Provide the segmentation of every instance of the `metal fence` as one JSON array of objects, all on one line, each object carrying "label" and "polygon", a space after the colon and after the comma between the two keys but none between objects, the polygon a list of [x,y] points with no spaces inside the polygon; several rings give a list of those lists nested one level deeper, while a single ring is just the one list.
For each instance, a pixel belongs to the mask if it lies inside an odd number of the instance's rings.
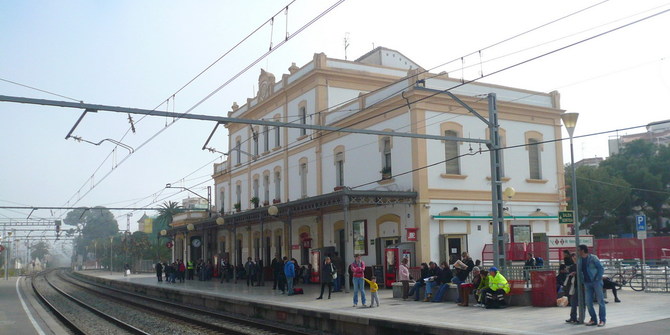
[{"label": "metal fence", "polygon": [[149,273],[154,272],[154,261],[152,260],[140,260],[138,264],[136,264],[134,271],[139,272],[145,272]]}]

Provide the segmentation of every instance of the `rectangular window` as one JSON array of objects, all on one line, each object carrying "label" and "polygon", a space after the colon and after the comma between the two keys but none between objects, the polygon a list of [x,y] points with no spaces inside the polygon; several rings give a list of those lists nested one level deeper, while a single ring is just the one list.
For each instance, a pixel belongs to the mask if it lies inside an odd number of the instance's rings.
[{"label": "rectangular window", "polygon": [[[305,125],[306,125],[306,108],[301,106],[299,112],[300,124]],[[306,135],[306,131],[308,131],[304,128],[300,128],[300,136],[302,136]]]},{"label": "rectangular window", "polygon": [[263,135],[264,133],[264,152],[268,152],[269,150],[269,139],[270,135],[269,132],[269,128],[266,124],[266,126],[264,126]]},{"label": "rectangular window", "polygon": [[538,140],[534,139],[529,139],[528,142],[529,161],[530,173],[530,179],[542,179],[541,166],[540,147],[538,143]]},{"label": "rectangular window", "polygon": [[222,189],[220,193],[220,207],[219,211],[220,213],[224,213],[225,211],[225,190]]},{"label": "rectangular window", "polygon": [[241,164],[241,144],[240,140],[236,140],[236,147],[235,145],[236,153],[236,162],[237,164]]},{"label": "rectangular window", "polygon": [[265,174],[263,183],[264,189],[264,203],[269,203],[269,196],[270,192],[269,189],[270,185],[269,176]]},{"label": "rectangular window", "polygon": [[260,238],[256,237],[255,239],[254,237],[254,253],[255,259],[260,259],[261,255],[260,254]]},{"label": "rectangular window", "polygon": [[280,129],[277,125],[277,127],[275,127],[275,147],[280,147]]},{"label": "rectangular window", "polygon": [[276,171],[275,174],[274,182],[275,184],[275,198],[276,200],[280,200],[281,198],[281,175],[280,171]]},{"label": "rectangular window", "polygon": [[258,179],[254,179],[253,182],[253,197],[259,198],[259,183]]},{"label": "rectangular window", "polygon": [[236,202],[237,204],[241,204],[241,185],[236,185]]},{"label": "rectangular window", "polygon": [[[460,168],[459,151],[459,145],[457,141],[445,141],[445,156],[446,174],[461,174]],[[458,133],[451,130],[446,130],[444,136],[458,137]]]},{"label": "rectangular window", "polygon": [[344,162],[343,153],[337,153],[335,157],[336,175],[336,186],[344,186]]},{"label": "rectangular window", "polygon": [[259,146],[258,135],[255,133],[254,132],[253,139],[253,152],[254,156],[258,156],[259,152]]},{"label": "rectangular window", "polygon": [[303,198],[307,197],[307,165],[308,164],[304,163],[300,165],[300,170],[301,190],[301,198]]},{"label": "rectangular window", "polygon": [[382,169],[385,173],[390,174],[392,173],[391,169],[392,165],[391,154],[391,141],[389,137],[385,137],[383,140],[382,164]]},{"label": "rectangular window", "polygon": [[277,235],[279,236],[276,236],[275,254],[279,257],[281,257],[282,253],[282,239],[281,235]]}]

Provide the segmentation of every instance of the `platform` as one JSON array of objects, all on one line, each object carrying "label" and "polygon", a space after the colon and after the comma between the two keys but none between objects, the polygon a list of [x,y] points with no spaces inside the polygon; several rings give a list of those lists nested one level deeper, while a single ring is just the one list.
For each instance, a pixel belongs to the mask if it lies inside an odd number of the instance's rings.
[{"label": "platform", "polygon": [[[670,329],[670,315],[667,311],[667,307],[670,302],[670,295],[638,292],[623,290],[620,294],[621,303],[610,302],[607,306],[607,327],[599,328],[567,324],[563,321],[568,318],[569,308],[550,307],[546,308],[530,307],[510,307],[499,310],[488,310],[476,307],[460,307],[452,302],[435,303],[425,302],[405,301],[393,297],[392,289],[383,289],[379,291],[380,308],[369,308],[359,307],[353,308],[352,293],[332,293],[332,299],[316,300],[320,290],[320,285],[312,284],[301,284],[297,286],[304,288],[305,295],[286,296],[277,291],[272,290],[272,282],[267,282],[266,286],[254,287],[247,287],[246,282],[231,283],[221,283],[217,280],[206,282],[196,280],[183,283],[169,284],[165,282],[157,282],[155,275],[143,274],[136,274],[126,277],[120,274],[98,271],[82,271],[81,274],[122,282],[132,285],[136,284],[159,288],[163,291],[177,290],[176,294],[192,294],[200,299],[204,296],[218,297],[249,304],[266,304],[274,306],[275,310],[308,314],[326,315],[336,322],[352,322],[364,325],[381,324],[388,326],[394,324],[402,325],[413,324],[418,328],[438,334],[458,333],[463,334],[577,334],[595,332],[602,334],[625,334],[634,326],[638,334],[646,334],[645,329],[649,329],[649,334],[659,334],[652,329]],[[366,289],[367,303],[370,304],[369,289]]]}]

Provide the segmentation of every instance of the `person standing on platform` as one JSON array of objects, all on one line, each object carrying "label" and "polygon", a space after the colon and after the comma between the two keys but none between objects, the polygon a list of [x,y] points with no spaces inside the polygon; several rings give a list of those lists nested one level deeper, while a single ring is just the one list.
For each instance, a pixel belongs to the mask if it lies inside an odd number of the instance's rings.
[{"label": "person standing on platform", "polygon": [[369,281],[367,278],[363,277],[364,281],[368,283],[370,286],[371,292],[370,290],[371,298],[371,303],[369,307],[372,308],[376,301],[376,306],[379,307],[379,301],[377,293],[379,287],[376,281],[376,277],[374,276],[373,275]]},{"label": "person standing on platform", "polygon": [[280,262],[281,270],[278,275],[278,288],[283,294],[287,293],[284,291],[286,290],[287,282],[286,277],[284,271],[286,265],[287,259],[287,257],[283,257]]},{"label": "person standing on platform", "polygon": [[184,282],[186,269],[185,265],[182,260],[179,260],[178,263],[178,272],[179,270],[178,276],[180,283],[182,283]]},{"label": "person standing on platform", "polygon": [[229,270],[229,266],[225,258],[221,260],[220,269],[220,283],[223,283],[224,279],[227,282],[229,282],[228,272]]},{"label": "person standing on platform", "polygon": [[247,286],[254,286],[255,274],[256,267],[251,257],[248,257],[247,261],[244,266],[247,279],[246,284],[247,282]]},{"label": "person standing on platform", "polygon": [[344,263],[342,259],[339,255],[338,252],[334,252],[332,260],[332,262],[337,271],[337,277],[334,281],[334,288],[333,292],[341,292],[342,285],[344,282],[344,272],[345,268]]},{"label": "person standing on platform", "polygon": [[293,285],[296,271],[295,270],[295,265],[293,261],[294,260],[290,260],[286,259],[286,262],[284,266],[284,274],[286,279],[287,293],[290,296],[294,294]]},{"label": "person standing on platform", "polygon": [[273,290],[276,290],[280,281],[281,273],[282,271],[283,273],[283,265],[281,260],[279,256],[279,254],[275,254],[275,256],[273,259],[271,263],[271,267],[273,272]]},{"label": "person standing on platform", "polygon": [[160,261],[156,263],[155,268],[156,274],[158,281],[158,282],[162,282],[163,270],[163,266]]},{"label": "person standing on platform", "polygon": [[578,316],[577,311],[578,304],[577,287],[577,275],[576,254],[572,253],[570,265],[568,269],[568,274],[566,279],[564,283],[564,289],[569,299],[570,307],[570,318],[565,322],[573,324],[579,324]]},{"label": "person standing on platform", "polygon": [[362,305],[366,305],[366,298],[364,288],[364,279],[363,281],[365,267],[365,263],[361,260],[361,256],[359,254],[355,254],[354,258],[355,258],[354,262],[350,266],[353,278],[354,289],[353,296],[353,307],[357,307],[358,301],[358,292],[360,292]]},{"label": "person standing on platform", "polygon": [[337,270],[331,261],[330,257],[326,257],[322,266],[321,271],[321,281],[322,283],[320,296],[316,299],[318,300],[322,299],[325,287],[328,286],[328,299],[331,299],[332,285],[333,280],[337,278]]},{"label": "person standing on platform", "polygon": [[[583,277],[583,283],[585,290],[585,301],[591,320],[584,325],[589,326],[593,326],[597,324],[598,328],[605,326],[606,320],[606,308],[603,296],[603,279],[604,269],[597,256],[589,253],[587,245],[580,245],[578,250],[581,257],[581,269],[579,269]],[[593,305],[594,295],[599,305],[599,315],[596,315]]]},{"label": "person standing on platform", "polygon": [[187,279],[189,280],[193,280],[194,276],[194,265],[192,260],[189,260],[187,263]]}]

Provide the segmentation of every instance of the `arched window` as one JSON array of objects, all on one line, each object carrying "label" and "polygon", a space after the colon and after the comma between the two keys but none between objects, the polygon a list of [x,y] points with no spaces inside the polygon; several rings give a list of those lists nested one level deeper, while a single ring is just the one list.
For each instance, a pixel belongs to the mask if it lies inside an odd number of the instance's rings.
[{"label": "arched window", "polygon": [[279,171],[275,171],[274,175],[275,191],[275,198],[276,200],[280,200],[281,198],[281,172]]}]

